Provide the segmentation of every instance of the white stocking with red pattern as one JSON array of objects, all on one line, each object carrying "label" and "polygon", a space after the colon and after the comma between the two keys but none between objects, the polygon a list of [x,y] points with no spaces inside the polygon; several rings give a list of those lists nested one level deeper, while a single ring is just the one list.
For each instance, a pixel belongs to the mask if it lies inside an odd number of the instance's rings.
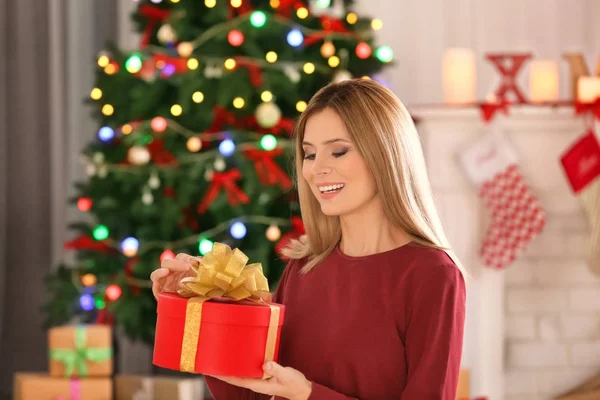
[{"label": "white stocking with red pattern", "polygon": [[519,168],[516,153],[510,144],[500,132],[493,132],[487,134],[459,155],[464,168],[470,179],[478,189],[480,196],[491,214],[492,220],[483,238],[480,253],[483,261],[486,266],[500,269],[509,266],[528,245],[544,228],[546,221],[546,217],[537,198],[527,183]]}]

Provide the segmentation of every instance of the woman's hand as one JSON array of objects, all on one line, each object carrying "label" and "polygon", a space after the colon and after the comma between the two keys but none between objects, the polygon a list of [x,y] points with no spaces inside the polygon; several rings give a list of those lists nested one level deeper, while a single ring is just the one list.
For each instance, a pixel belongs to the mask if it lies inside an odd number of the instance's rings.
[{"label": "woman's hand", "polygon": [[312,383],[300,372],[292,368],[282,366],[274,362],[267,362],[264,367],[264,371],[272,378],[261,379],[213,376],[216,378],[233,385],[249,389],[255,392],[292,400],[308,400],[312,391]]},{"label": "woman's hand", "polygon": [[153,283],[152,288],[153,293],[156,299],[160,293],[164,291],[171,292],[176,292],[178,288],[178,284],[181,279],[188,276],[194,276],[194,271],[191,269],[192,265],[199,265],[201,257],[194,257],[188,254],[180,253],[173,259],[166,259],[161,263],[161,267],[151,273],[150,278]]}]

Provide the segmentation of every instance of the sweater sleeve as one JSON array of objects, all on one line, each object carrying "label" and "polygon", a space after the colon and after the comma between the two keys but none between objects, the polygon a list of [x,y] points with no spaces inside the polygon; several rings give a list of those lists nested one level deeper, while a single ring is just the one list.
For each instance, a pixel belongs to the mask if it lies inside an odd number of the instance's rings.
[{"label": "sweater sleeve", "polygon": [[[210,376],[204,376],[205,382],[214,400],[227,400],[231,399],[242,400],[270,400],[272,396],[256,393],[248,389],[239,387],[232,385]],[[291,261],[285,268],[277,288],[273,296],[273,302],[283,304],[284,302],[284,288],[294,261]]]},{"label": "sweater sleeve", "polygon": [[414,283],[414,290],[411,298],[406,300],[409,306],[408,323],[405,339],[406,356],[408,369],[407,384],[402,394],[401,400],[417,399],[428,400],[455,400],[461,361],[465,315],[466,293],[464,277],[456,265],[439,265],[434,268],[422,267],[418,281]]}]

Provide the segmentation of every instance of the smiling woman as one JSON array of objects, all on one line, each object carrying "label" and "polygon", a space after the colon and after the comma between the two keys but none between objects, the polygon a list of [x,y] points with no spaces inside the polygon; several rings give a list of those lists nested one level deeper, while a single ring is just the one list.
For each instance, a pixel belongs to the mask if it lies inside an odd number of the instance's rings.
[{"label": "smiling woman", "polygon": [[[216,400],[246,399],[337,400],[349,399],[372,400],[396,399],[455,400],[462,353],[466,292],[462,269],[445,238],[432,197],[418,136],[411,118],[401,102],[385,87],[373,81],[359,79],[330,84],[316,93],[296,125],[296,170],[301,211],[307,235],[290,244],[285,253],[291,260],[285,270],[272,301],[286,305],[286,319],[282,328],[278,363],[263,366],[270,379],[254,379],[206,376],[206,382]],[[157,288],[172,272],[190,270],[185,256],[180,255],[152,274]]]}]

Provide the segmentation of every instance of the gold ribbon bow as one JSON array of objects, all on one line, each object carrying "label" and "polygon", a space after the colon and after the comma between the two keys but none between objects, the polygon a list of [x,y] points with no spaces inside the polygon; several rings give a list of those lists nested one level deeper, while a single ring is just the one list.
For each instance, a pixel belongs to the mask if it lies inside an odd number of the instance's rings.
[{"label": "gold ribbon bow", "polygon": [[197,276],[183,278],[180,282],[180,288],[177,292],[183,297],[192,297],[199,296],[207,298],[227,297],[237,301],[246,299],[260,303],[267,303],[270,297],[268,281],[264,275],[260,262],[247,265],[248,257],[237,248],[233,250],[227,245],[220,243],[214,243],[213,249],[203,257],[199,266],[191,266]]},{"label": "gold ribbon bow", "polygon": [[[203,257],[199,265],[191,266],[196,276],[183,278],[179,283],[178,295],[188,298],[180,364],[180,371],[194,373],[198,339],[200,332],[203,302],[215,298],[229,298],[235,301],[248,300],[254,302],[268,305],[271,310],[271,314],[265,351],[265,361],[273,361],[279,321],[280,310],[277,306],[269,304],[271,296],[267,279],[264,275],[261,263],[246,264],[249,258],[239,249],[232,250],[228,245],[220,243],[214,243],[213,249]],[[267,378],[266,373],[262,378]]]}]

